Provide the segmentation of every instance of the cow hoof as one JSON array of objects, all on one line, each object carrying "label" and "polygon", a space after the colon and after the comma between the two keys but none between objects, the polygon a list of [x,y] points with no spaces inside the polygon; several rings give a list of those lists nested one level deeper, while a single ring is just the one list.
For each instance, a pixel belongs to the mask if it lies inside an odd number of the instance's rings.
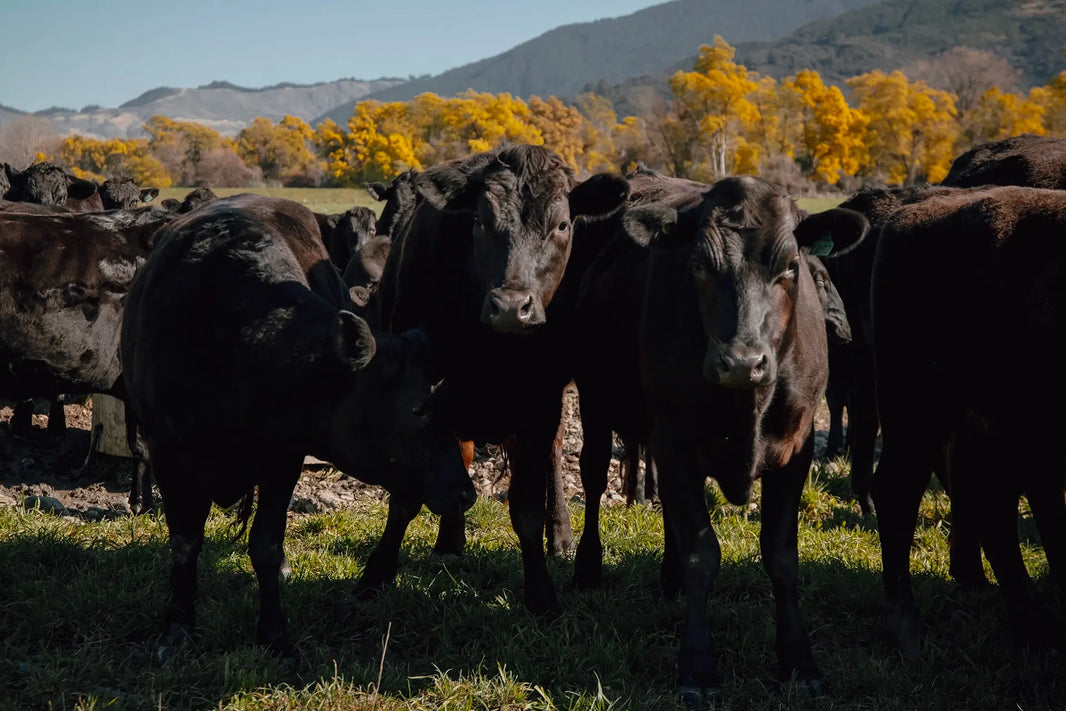
[{"label": "cow hoof", "polygon": [[679,687],[678,692],[679,700],[682,707],[686,709],[696,709],[701,710],[717,708],[722,704],[722,691],[720,687],[715,686],[706,688],[688,687]]},{"label": "cow hoof", "polygon": [[445,566],[454,565],[460,562],[463,557],[461,553],[441,552],[435,550],[429,555],[429,560],[434,563],[438,563]]},{"label": "cow hoof", "polygon": [[805,699],[811,699],[820,698],[826,695],[828,691],[828,684],[824,677],[819,675],[811,678],[800,678],[798,677],[794,679],[794,688],[799,697]]},{"label": "cow hoof", "polygon": [[353,599],[358,602],[363,602],[375,599],[381,595],[386,587],[384,583],[367,582],[360,580],[356,585],[353,594]]},{"label": "cow hoof", "polygon": [[920,625],[915,614],[909,614],[897,611],[892,616],[890,623],[896,645],[905,661],[912,662],[919,659],[921,650],[920,636]]},{"label": "cow hoof", "polygon": [[179,649],[185,645],[191,637],[191,630],[187,627],[178,623],[170,623],[166,628],[160,638],[156,653],[156,662],[161,665],[165,663],[177,653]]},{"label": "cow hoof", "polygon": [[531,594],[527,592],[525,599],[525,606],[533,615],[544,618],[551,619],[558,618],[561,614],[562,610],[554,591],[550,589],[546,593],[536,594]]}]

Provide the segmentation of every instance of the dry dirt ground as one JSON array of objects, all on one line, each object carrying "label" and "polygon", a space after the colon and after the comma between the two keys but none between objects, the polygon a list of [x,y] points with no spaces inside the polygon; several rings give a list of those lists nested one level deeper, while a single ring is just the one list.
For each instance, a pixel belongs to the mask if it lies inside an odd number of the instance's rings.
[{"label": "dry dirt ground", "polygon": [[[68,432],[63,437],[46,433],[47,415],[34,415],[34,431],[27,437],[15,436],[7,426],[13,412],[9,407],[0,408],[0,506],[39,507],[56,515],[91,520],[129,516],[128,496],[132,466],[130,460],[100,454],[84,471],[83,464],[89,448],[91,424],[91,405],[67,404],[66,409]],[[308,463],[296,488],[290,508],[294,512],[309,513],[345,508],[360,500],[384,498],[384,491],[378,487],[366,485],[324,464]],[[578,470],[581,436],[576,390],[571,385],[564,398],[564,478],[566,499],[580,501],[583,494]],[[509,476],[499,447],[478,448],[471,475],[480,496],[505,500]],[[618,457],[622,450],[616,441],[605,505],[623,505]],[[828,417],[823,405],[816,421],[816,453],[824,448]]]}]

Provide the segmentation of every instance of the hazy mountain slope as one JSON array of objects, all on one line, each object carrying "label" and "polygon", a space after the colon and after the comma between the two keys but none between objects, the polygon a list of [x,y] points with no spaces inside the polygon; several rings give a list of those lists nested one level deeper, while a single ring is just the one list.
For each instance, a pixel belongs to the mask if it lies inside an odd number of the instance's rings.
[{"label": "hazy mountain slope", "polygon": [[[370,97],[386,101],[407,100],[427,90],[447,97],[468,89],[496,93],[505,92],[524,97],[531,95],[573,97],[588,85],[602,80],[617,82],[627,78],[662,70],[695,51],[701,44],[711,42],[717,33],[732,43],[779,38],[811,20],[832,16],[853,8],[866,6],[877,0],[705,0],[675,0],[621,17],[559,27],[501,54],[430,77],[424,77],[390,89],[374,92]],[[326,115],[341,123],[351,115],[352,104],[344,104]]]},{"label": "hazy mountain slope", "polygon": [[343,102],[353,102],[371,92],[402,83],[402,79],[382,79],[371,81],[344,79],[338,81],[308,85],[282,84],[261,89],[247,89],[223,82],[218,82],[194,89],[165,87],[151,90],[115,109],[92,108],[88,111],[52,109],[37,113],[52,120],[62,135],[75,131],[100,137],[131,137],[139,135],[144,122],[153,115],[163,115],[178,120],[193,120],[212,127],[224,134],[235,134],[259,115],[277,121],[286,114],[295,115],[309,122],[331,107]]}]

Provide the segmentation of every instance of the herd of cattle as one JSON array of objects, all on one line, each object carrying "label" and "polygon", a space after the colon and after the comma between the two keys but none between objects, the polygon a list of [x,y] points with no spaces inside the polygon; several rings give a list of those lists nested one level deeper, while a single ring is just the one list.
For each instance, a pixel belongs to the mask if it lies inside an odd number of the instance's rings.
[{"label": "herd of cattle", "polygon": [[[574,564],[578,587],[601,584],[602,551],[597,522],[615,432],[633,452],[650,452],[667,526],[661,576],[664,594],[688,596],[680,644],[677,691],[688,706],[711,705],[721,694],[706,606],[722,555],[704,500],[705,479],[712,476],[732,503],[747,502],[755,479],[762,479],[761,549],[776,601],[777,652],[781,671],[813,696],[826,688],[801,617],[798,593],[798,505],[813,456],[813,417],[825,391],[834,421],[828,447],[842,451],[841,409],[847,407],[853,493],[865,513],[876,509],[891,630],[906,656],[919,654],[918,609],[910,584],[909,554],[921,496],[935,470],[952,499],[951,573],[963,585],[983,584],[982,548],[1005,596],[1014,630],[1026,641],[1061,646],[1066,639],[1035,597],[1016,535],[1018,497],[1027,496],[1054,579],[1066,588],[1066,462],[1056,440],[1066,425],[1066,382],[1054,364],[1066,334],[1066,140],[1025,136],[979,147],[957,159],[942,187],[864,189],[833,210],[808,215],[778,185],[747,175],[702,185],[640,168],[626,175],[600,174],[579,183],[559,156],[541,147],[514,144],[368,187],[385,208],[321,216],[287,200],[247,195],[219,199],[204,188],[156,207],[136,207],[155,196],[128,181],[82,182],[45,163],[0,176],[0,396],[18,402],[11,428],[29,427],[26,399],[105,391],[126,401],[128,439],[163,494],[172,555],[170,598],[159,654],[165,658],[193,632],[197,560],[211,503],[239,507],[245,524],[259,490],[249,548],[262,599],[257,639],[284,656],[294,656],[280,604],[279,576],[289,571],[282,547],[288,505],[305,455],[312,454],[391,492],[386,528],[357,586],[361,596],[392,582],[405,529],[424,503],[441,517],[436,552],[460,554],[465,543],[463,513],[476,498],[467,472],[474,442],[503,443],[511,469],[510,514],[522,550],[526,607],[539,615],[560,609],[544,550],[567,550],[573,541],[560,483],[562,391],[573,380],[579,388],[586,517]],[[131,501],[139,511],[151,499],[147,476],[137,476]],[[874,440],[880,427],[883,449],[874,473]]]}]

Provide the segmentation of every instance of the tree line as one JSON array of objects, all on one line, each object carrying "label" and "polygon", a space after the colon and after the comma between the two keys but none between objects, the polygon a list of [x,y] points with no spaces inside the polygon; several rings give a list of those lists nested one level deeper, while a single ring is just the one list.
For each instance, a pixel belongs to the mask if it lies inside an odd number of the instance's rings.
[{"label": "tree line", "polygon": [[[781,81],[752,72],[734,62],[735,49],[718,36],[712,45],[703,45],[692,71],[677,71],[669,80],[669,96],[640,115],[618,118],[610,99],[587,92],[570,105],[553,96],[546,99],[469,91],[448,99],[428,92],[406,102],[359,101],[344,127],[328,119],[314,127],[291,115],[276,122],[259,117],[233,138],[198,123],[154,116],[144,126],[145,138],[99,140],[76,134],[48,142],[38,136],[32,158],[56,161],[83,178],[130,177],[145,186],[200,185],[243,187],[259,184],[294,186],[356,186],[489,149],[504,140],[545,145],[559,153],[578,174],[630,169],[639,161],[681,177],[707,181],[732,173],[759,174],[798,189],[852,188],[864,182],[907,184],[942,181],[954,156],[978,144],[1024,133],[1066,136],[1066,70],[1047,84],[1022,93],[1012,87],[1017,75],[1005,61],[988,52],[959,48],[911,67],[910,73],[873,71],[846,80],[846,90],[824,83],[816,70],[803,70]],[[14,139],[9,124],[0,135],[0,151],[11,156]]]}]

